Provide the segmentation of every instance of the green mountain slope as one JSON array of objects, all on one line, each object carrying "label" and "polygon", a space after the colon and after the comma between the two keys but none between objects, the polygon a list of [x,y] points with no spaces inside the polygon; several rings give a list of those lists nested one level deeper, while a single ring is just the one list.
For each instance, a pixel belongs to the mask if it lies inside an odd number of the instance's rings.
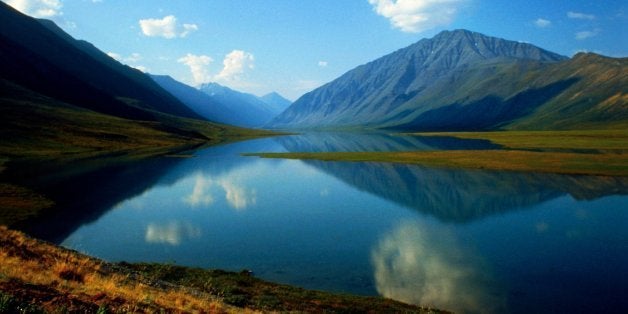
[{"label": "green mountain slope", "polygon": [[[588,127],[596,127],[607,122],[608,115],[591,116],[590,108],[610,98],[605,111],[619,114],[614,121],[626,115],[625,85],[622,73],[626,73],[625,60],[599,57],[578,57],[570,59],[531,45],[487,36],[464,30],[444,31],[431,39],[426,39],[350,71],[339,78],[301,97],[283,113],[267,125],[273,128],[385,128],[414,131],[439,131],[484,130],[504,128],[572,128],[590,120]],[[575,100],[587,98],[591,101],[574,104]],[[586,85],[587,94],[575,95],[583,90]]]},{"label": "green mountain slope", "polygon": [[566,78],[575,80],[574,84],[527,116],[506,125],[506,129],[559,129],[582,128],[628,128],[628,58],[610,58],[591,53],[581,53],[574,56],[571,60],[557,64],[538,74],[537,84],[546,84]]},{"label": "green mountain slope", "polygon": [[190,118],[202,118],[161,88],[143,73],[118,63],[87,43],[75,40],[58,28],[51,26],[50,22],[43,22],[21,14],[4,3],[0,3],[0,76],[41,94],[50,96],[78,106],[113,115],[136,119],[150,119],[150,114],[138,109],[147,109]]},{"label": "green mountain slope", "polygon": [[148,155],[164,153],[209,142],[219,142],[228,139],[262,135],[261,132],[211,123],[205,120],[141,72],[118,63],[89,43],[75,40],[51,22],[37,20],[19,13],[0,1],[0,163],[12,158],[78,158],[95,156],[128,154],[135,155]]}]

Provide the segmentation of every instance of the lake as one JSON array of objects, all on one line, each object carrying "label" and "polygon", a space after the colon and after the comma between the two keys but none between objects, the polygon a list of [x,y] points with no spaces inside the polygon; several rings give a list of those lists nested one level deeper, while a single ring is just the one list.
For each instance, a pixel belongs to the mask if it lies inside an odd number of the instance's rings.
[{"label": "lake", "polygon": [[628,309],[628,178],[443,169],[380,163],[350,163],[265,159],[239,156],[248,152],[336,151],[371,151],[498,148],[485,141],[411,137],[382,134],[330,133],[309,134],[268,138],[215,146],[192,152],[193,158],[156,158],[136,163],[77,163],[70,168],[49,166],[31,167],[18,175],[24,184],[53,197],[58,209],[17,227],[35,236],[111,261],[147,261],[239,271],[251,269],[258,278],[307,288],[367,295],[380,295],[405,302],[468,313],[619,312]]}]

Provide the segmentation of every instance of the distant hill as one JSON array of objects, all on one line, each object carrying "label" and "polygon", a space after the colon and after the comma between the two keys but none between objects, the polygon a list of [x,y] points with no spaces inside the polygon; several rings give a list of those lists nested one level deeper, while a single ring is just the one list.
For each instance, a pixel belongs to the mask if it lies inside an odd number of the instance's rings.
[{"label": "distant hill", "polygon": [[149,75],[157,84],[170,93],[198,114],[208,120],[220,123],[243,127],[260,127],[289,106],[290,102],[276,93],[271,93],[263,97],[258,97],[251,94],[239,92],[215,83],[204,84],[198,89],[180,82],[167,75]]},{"label": "distant hill", "polygon": [[272,128],[385,128],[401,130],[427,131],[486,130],[502,128],[532,128],[536,129],[590,127],[624,124],[628,113],[627,98],[628,87],[626,59],[614,59],[588,54],[578,55],[571,59],[528,44],[501,39],[465,30],[443,31],[431,39],[425,39],[348,72],[337,79],[299,98],[285,111],[266,125]]},{"label": "distant hill", "polygon": [[258,98],[272,107],[270,108],[278,114],[282,112],[289,107],[292,103],[293,102],[285,98],[276,92],[272,92]]},{"label": "distant hill", "polygon": [[220,104],[235,114],[222,122],[240,126],[253,127],[260,127],[269,121],[281,112],[276,105],[268,103],[254,95],[233,90],[229,88],[216,83],[207,83],[200,86],[199,90],[206,94],[216,103]]},{"label": "distant hill", "polygon": [[237,113],[208,95],[197,89],[180,82],[167,75],[150,75],[151,78],[159,85],[185,104],[199,115],[211,121],[235,125],[238,119]]}]

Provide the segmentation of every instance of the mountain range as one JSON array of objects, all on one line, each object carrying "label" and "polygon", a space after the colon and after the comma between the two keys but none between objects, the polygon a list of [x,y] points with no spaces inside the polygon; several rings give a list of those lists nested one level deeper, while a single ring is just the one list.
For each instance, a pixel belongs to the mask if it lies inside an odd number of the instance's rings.
[{"label": "mountain range", "polygon": [[102,152],[110,149],[128,150],[139,145],[147,149],[160,145],[199,144],[208,140],[215,141],[226,135],[240,136],[252,132],[241,128],[306,129],[379,128],[406,131],[440,131],[518,129],[624,128],[628,126],[628,58],[612,58],[590,53],[580,53],[570,58],[528,44],[501,39],[465,30],[446,31],[351,70],[333,81],[301,97],[293,103],[274,92],[262,97],[236,91],[215,83],[207,83],[196,89],[166,76],[150,76],[115,60],[88,42],[74,39],[51,21],[30,18],[0,1],[0,149],[0,155],[39,154],[46,157],[53,152]]},{"label": "mountain range", "polygon": [[572,59],[528,44],[496,38],[465,30],[442,31],[432,39],[423,39],[414,44],[351,70],[333,81],[299,98],[285,111],[266,125],[270,128],[308,128],[331,129],[362,128],[383,128],[407,131],[449,131],[505,129],[559,129],[625,126],[628,119],[628,58],[611,58],[589,53],[578,53]]},{"label": "mountain range", "polygon": [[219,141],[226,136],[252,136],[251,131],[210,122],[160,86],[143,72],[121,64],[88,42],[74,39],[51,21],[30,18],[0,1],[0,144],[0,156],[35,156],[50,157],[56,154],[80,153],[94,155],[116,151],[134,151],[140,148],[152,151],[159,147],[185,147],[209,141]]},{"label": "mountain range", "polygon": [[219,123],[251,128],[260,127],[287,108],[292,103],[275,92],[259,97],[252,94],[240,92],[221,85],[217,83],[208,83],[201,85],[199,89],[190,86],[180,82],[167,75],[151,75],[152,79],[163,88],[205,119]]}]

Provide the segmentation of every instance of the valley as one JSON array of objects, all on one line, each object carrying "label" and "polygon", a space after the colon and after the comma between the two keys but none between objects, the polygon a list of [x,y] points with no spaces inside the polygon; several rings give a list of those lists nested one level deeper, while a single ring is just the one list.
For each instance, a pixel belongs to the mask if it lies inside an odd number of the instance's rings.
[{"label": "valley", "polygon": [[[580,49],[589,43],[619,36],[597,25],[625,20],[618,12],[613,19],[569,10],[560,18],[518,21],[520,29],[540,37],[578,22],[596,26],[573,34],[569,47],[554,52],[520,38],[506,39],[466,29],[443,30],[447,15],[435,29],[403,28],[400,24],[434,22],[427,16],[457,12],[451,9],[401,17],[395,12],[456,4],[452,2],[361,1],[363,6],[318,17],[321,2],[303,3],[285,12],[278,9],[292,2],[272,2],[270,13],[256,4],[220,11],[222,6],[242,5],[232,1],[195,4],[137,2],[137,9],[107,1],[2,1],[0,8],[0,312],[63,313],[156,312],[193,313],[321,312],[488,313],[624,312],[628,254],[625,249],[628,196],[628,58],[610,49]],[[326,29],[358,24],[365,35]],[[373,31],[381,17],[391,19],[388,31]],[[268,34],[265,23],[280,25]],[[86,41],[73,34],[91,34]]]}]

